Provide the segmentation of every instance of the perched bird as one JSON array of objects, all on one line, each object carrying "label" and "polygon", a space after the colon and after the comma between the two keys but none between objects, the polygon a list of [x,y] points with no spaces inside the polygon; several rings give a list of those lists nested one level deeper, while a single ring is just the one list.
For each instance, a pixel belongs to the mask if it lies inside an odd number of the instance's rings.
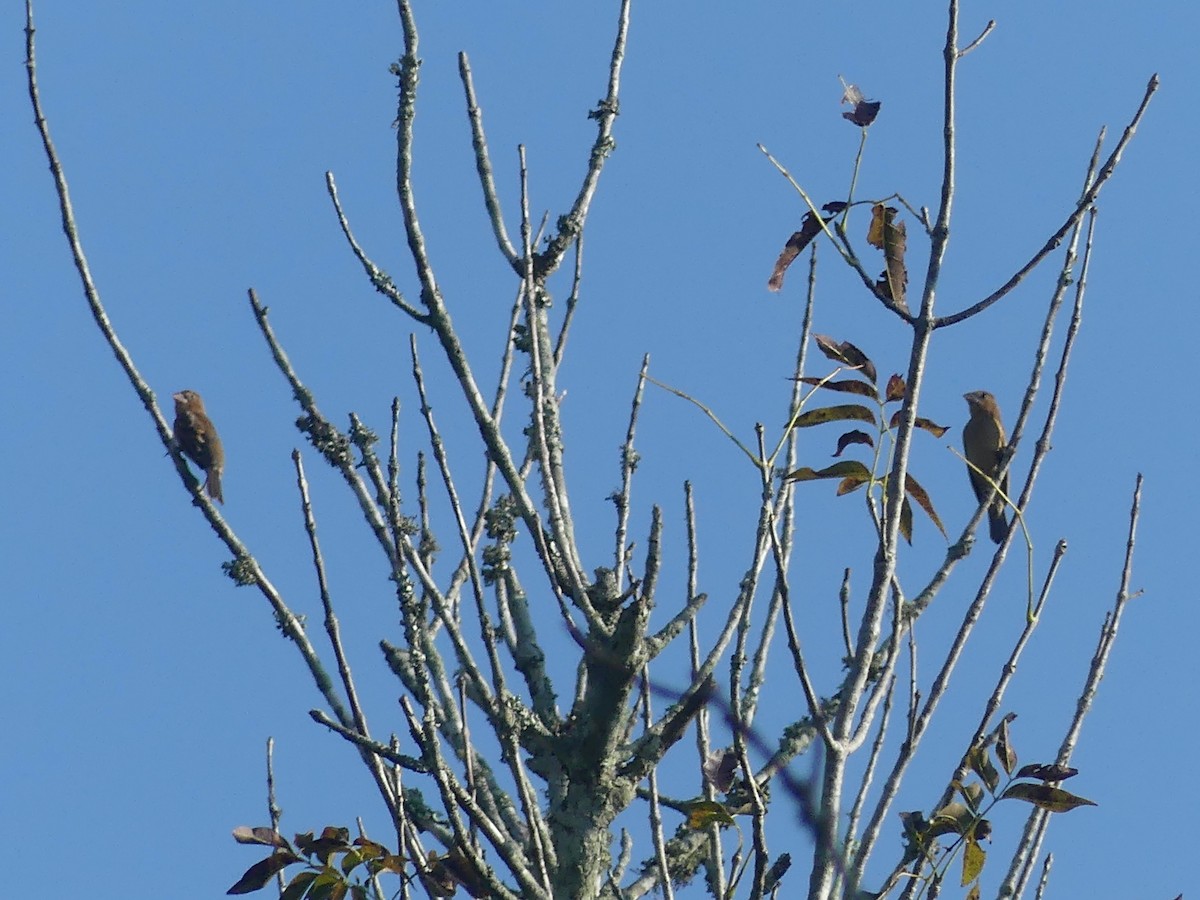
[{"label": "perched bird", "polygon": [[[985,474],[980,474],[969,466],[968,473],[977,501],[981,503],[991,494],[1003,460],[1002,450],[1006,447],[1006,438],[999,409],[993,394],[980,390],[963,395],[970,409],[970,418],[963,430],[963,442],[966,459]],[[1008,529],[1008,524],[1005,513],[1006,502],[998,492],[987,510],[991,537],[996,544],[1002,543]],[[1009,478],[1007,472],[999,483],[1002,493],[1007,494],[1009,490]]]},{"label": "perched bird", "polygon": [[212,422],[206,414],[201,396],[193,390],[184,390],[174,394],[176,416],[174,424],[175,439],[183,453],[206,473],[205,487],[209,496],[223,504],[221,477],[224,465],[223,447]]}]

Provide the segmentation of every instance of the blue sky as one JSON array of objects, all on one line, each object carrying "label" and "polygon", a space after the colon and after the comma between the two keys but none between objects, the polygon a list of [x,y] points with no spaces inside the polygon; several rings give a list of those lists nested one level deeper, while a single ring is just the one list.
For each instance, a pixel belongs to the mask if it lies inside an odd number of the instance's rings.
[{"label": "blue sky", "polygon": [[[0,675],[10,687],[8,736],[0,745],[4,845],[41,847],[32,865],[64,895],[129,897],[130,883],[186,900],[220,894],[255,857],[227,837],[232,826],[265,822],[263,743],[273,734],[285,832],[381,818],[369,785],[346,745],[308,721],[316,695],[261,599],[222,576],[223,551],[183,492],[137,400],[86,312],[24,90],[22,15],[13,8],[4,19],[9,67],[0,116],[6,164],[1,408],[11,431],[0,470],[7,583]],[[967,4],[963,34],[998,28],[960,68],[959,195],[939,309],[949,313],[986,295],[1029,256],[1070,210],[1100,125],[1114,142],[1156,71],[1163,85],[1117,176],[1103,193],[1084,322],[1051,452],[1029,513],[1039,580],[1058,538],[1070,544],[1057,589],[1007,703],[1023,760],[1052,758],[1118,581],[1135,473],[1146,475],[1131,608],[1076,757],[1075,790],[1101,804],[1060,818],[1050,832],[1059,895],[1172,897],[1197,883],[1181,849],[1188,833],[1197,615],[1195,580],[1185,574],[1195,534],[1193,349],[1198,328],[1189,213],[1196,208],[1196,11],[1192,5]],[[408,371],[409,324],[370,289],[341,237],[322,184],[331,169],[360,242],[415,297],[394,193],[394,80],[386,71],[403,47],[393,4],[77,4],[43,0],[36,8],[41,96],[68,176],[89,262],[116,328],[163,403],[184,386],[202,391],[227,446],[226,515],[297,609],[319,619],[290,462],[296,410],[253,325],[245,289],[255,287],[298,368],[336,422],[352,409],[383,432],[391,396],[401,394],[413,447],[422,433]],[[587,229],[583,297],[563,371],[569,471],[585,549],[604,565],[629,400],[643,353],[651,353],[651,374],[705,401],[747,442],[756,422],[782,423],[804,294],[801,265],[778,296],[764,289],[775,256],[802,216],[800,201],[755,147],[764,143],[820,202],[844,195],[859,132],[841,119],[839,74],[884,105],[871,134],[857,196],[902,195],[934,207],[940,172],[941,4],[635,4],[616,141]],[[451,309],[481,372],[494,372],[515,284],[493,245],[478,193],[455,54],[470,54],[511,234],[516,234],[516,144],[527,145],[535,216],[563,213],[574,195],[595,129],[585,114],[603,94],[615,5],[418,3],[423,60],[415,175],[427,238]],[[756,473],[692,406],[652,390],[643,409],[635,533],[642,542],[651,502],[665,507],[670,563],[682,563],[682,481],[694,483],[702,542],[701,587],[723,611],[733,598],[753,537]],[[918,447],[913,464],[953,535],[975,508],[955,448],[969,390],[987,388],[1015,416],[1054,272],[1049,263],[1001,305],[937,336],[921,412],[955,429]],[[306,456],[344,623],[379,732],[404,728],[374,644],[395,630],[387,583],[340,479]],[[972,690],[991,683],[1023,619],[1025,553],[1015,548],[903,808],[921,808],[939,789],[976,721]],[[859,591],[870,581],[870,530],[858,502],[803,484],[805,535],[795,557],[817,659],[843,567],[852,566]],[[822,246],[815,330],[856,342],[887,372],[905,368],[906,331],[864,294]],[[474,468],[481,454],[427,330],[416,330],[452,459]],[[948,612],[917,630],[930,668],[987,562],[975,552],[939,599]],[[914,586],[942,556],[942,537],[922,518],[900,572]],[[789,722],[798,696],[780,658],[769,721]],[[814,433],[803,460],[825,465],[833,437]],[[669,615],[681,592],[678,570],[666,579],[659,614]],[[910,273],[926,246],[909,221]],[[1018,828],[1019,810],[996,815],[997,833]],[[837,653],[828,653],[820,684],[836,683]]]}]

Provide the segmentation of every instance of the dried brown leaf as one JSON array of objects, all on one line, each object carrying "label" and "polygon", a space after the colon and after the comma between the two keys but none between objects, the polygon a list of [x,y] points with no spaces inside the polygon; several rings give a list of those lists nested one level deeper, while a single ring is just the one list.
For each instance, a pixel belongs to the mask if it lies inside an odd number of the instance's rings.
[{"label": "dried brown leaf", "polygon": [[856,490],[869,482],[870,478],[859,476],[849,476],[841,481],[836,490],[836,496],[843,496]]},{"label": "dried brown leaf", "polygon": [[727,793],[733,785],[734,776],[737,770],[738,762],[736,754],[729,747],[711,752],[708,756],[702,768],[705,779],[720,793]]},{"label": "dried brown leaf", "polygon": [[[914,422],[914,426],[931,433],[936,437],[940,438],[949,430],[948,427],[942,426],[925,417],[918,417]],[[899,425],[902,415],[902,410],[897,410],[892,416],[889,422],[889,427],[894,429]]]},{"label": "dried brown leaf", "polygon": [[1055,764],[1030,764],[1025,766],[1016,774],[1015,778],[1031,778],[1045,782],[1060,782],[1068,779],[1078,774],[1078,770],[1073,767]]},{"label": "dried brown leaf", "polygon": [[1006,773],[1011,775],[1018,761],[1018,757],[1010,741],[1008,725],[1016,715],[1009,713],[1002,721],[997,731],[996,755]]},{"label": "dried brown leaf", "polygon": [[905,539],[907,543],[911,546],[912,542],[913,515],[911,505],[906,497],[902,504],[899,528],[901,534]]},{"label": "dried brown leaf", "polygon": [[831,455],[837,457],[841,455],[847,447],[853,444],[864,444],[873,447],[874,444],[872,436],[860,430],[856,429],[845,433],[840,436],[837,443],[837,450]]},{"label": "dried brown leaf", "polygon": [[807,481],[840,478],[863,478],[867,480],[871,477],[870,472],[864,464],[856,460],[844,460],[820,470],[815,470],[809,467],[802,467],[784,476],[785,481]]},{"label": "dried brown leaf", "polygon": [[906,493],[914,499],[927,514],[945,538],[947,535],[945,529],[939,518],[925,489],[910,475],[906,473],[905,478]]},{"label": "dried brown leaf", "polygon": [[877,382],[877,372],[872,362],[859,348],[847,341],[838,342],[833,338],[827,335],[814,334],[813,338],[821,352],[829,359],[859,370],[873,382]]},{"label": "dried brown leaf", "polygon": [[873,207],[867,239],[870,244],[884,252],[886,267],[876,284],[876,289],[883,295],[891,299],[902,308],[907,309],[906,296],[908,275],[904,258],[906,250],[906,225],[895,220],[898,213],[896,208],[877,203]]},{"label": "dried brown leaf", "polygon": [[861,127],[869,127],[875,119],[881,107],[881,103],[877,101],[867,101],[859,88],[855,85],[843,82],[844,88],[842,102],[852,104],[853,110],[841,113],[844,118]]},{"label": "dried brown leaf", "polygon": [[[787,241],[776,262],[768,282],[768,289],[773,292],[777,292],[782,288],[786,271],[798,256],[816,236],[820,234],[827,223],[832,220],[836,212],[826,218],[818,217],[811,210],[803,217],[801,230],[794,232]],[[838,204],[826,204],[825,209]]]},{"label": "dried brown leaf", "polygon": [[803,383],[838,392],[855,394],[877,400],[878,394],[874,384],[856,379],[843,379],[831,381],[813,377],[803,377],[798,379]]}]

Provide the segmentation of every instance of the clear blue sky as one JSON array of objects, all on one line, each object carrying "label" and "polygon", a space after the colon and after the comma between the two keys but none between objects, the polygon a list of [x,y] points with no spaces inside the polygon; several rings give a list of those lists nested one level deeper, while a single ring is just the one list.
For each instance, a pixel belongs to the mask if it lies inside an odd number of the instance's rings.
[{"label": "clear blue sky", "polygon": [[[227,837],[232,826],[265,822],[264,740],[273,735],[287,833],[365,818],[384,836],[377,802],[349,747],[307,719],[318,697],[259,596],[222,576],[223,550],[189,502],[132,391],[91,321],[66,246],[24,88],[22,16],[13,4],[3,20],[8,62],[0,125],[6,155],[1,410],[7,429],[0,480],[6,585],[0,677],[9,688],[6,735],[0,742],[0,841],[63,896],[219,896],[256,857]],[[1059,427],[1030,512],[1038,580],[1059,537],[1071,544],[1052,602],[1008,702],[1022,759],[1052,758],[1119,576],[1135,473],[1147,475],[1131,608],[1077,756],[1074,789],[1101,804],[1060,818],[1051,830],[1057,896],[1168,898],[1200,884],[1185,852],[1191,825],[1198,591],[1186,568],[1195,546],[1195,276],[1197,13],[1192,5],[1065,3],[965,4],[963,34],[999,26],[960,69],[960,187],[940,310],[956,310],[989,293],[1042,242],[1070,209],[1100,125],[1114,142],[1155,71],[1163,86],[1119,173],[1104,192],[1087,305]],[[42,97],[70,184],[93,273],[115,326],[163,403],[184,386],[202,391],[227,445],[226,515],[297,609],[319,619],[290,462],[296,410],[254,327],[244,292],[256,287],[295,363],[335,422],[351,409],[384,432],[391,395],[404,396],[410,447],[421,439],[406,350],[412,326],[371,290],[341,238],[322,179],[332,169],[360,241],[415,299],[394,193],[394,81],[386,69],[403,51],[394,4],[86,3],[43,0],[36,9]],[[843,196],[859,133],[841,119],[839,73],[882,102],[857,193],[936,205],[939,168],[942,4],[635,3],[616,141],[587,230],[584,292],[564,371],[570,474],[590,565],[606,565],[620,444],[640,356],[651,353],[652,374],[706,401],[747,442],[757,420],[777,428],[783,417],[804,289],[800,266],[780,296],[764,290],[773,260],[803,212],[798,199],[754,146],[763,142],[820,201]],[[534,213],[566,211],[595,133],[585,114],[603,94],[616,5],[537,2],[417,4],[423,42],[415,177],[427,235],[452,312],[483,372],[493,370],[515,285],[493,246],[480,201],[454,54],[470,53],[511,233],[516,234],[516,144],[528,145]],[[723,610],[732,599],[751,546],[755,472],[691,406],[651,391],[643,414],[636,533],[642,543],[651,501],[664,505],[678,565],[682,480],[694,482],[704,551],[700,585]],[[986,387],[1015,415],[1054,271],[1048,267],[984,317],[938,335],[921,412],[955,428],[943,441],[923,440],[913,464],[954,535],[974,509],[960,462],[941,444],[958,445],[966,391]],[[337,597],[378,731],[405,730],[374,642],[395,632],[387,581],[340,479],[306,455]],[[1014,550],[940,726],[899,808],[927,808],[975,723],[972,689],[991,683],[1024,614],[1024,554]],[[814,610],[831,608],[844,565],[861,591],[869,580],[869,531],[860,505],[808,484],[801,499],[806,533],[794,570]],[[899,323],[862,294],[824,247],[816,329],[860,344],[885,372],[904,368],[908,338]],[[438,414],[460,464],[474,467],[481,454],[427,332],[418,331]],[[943,553],[942,537],[921,517],[901,574],[915,587]],[[955,619],[987,562],[976,552],[939,599]],[[771,715],[795,719],[797,693],[781,665]],[[944,629],[922,624],[923,664],[932,667]],[[999,855],[1024,810],[995,815]],[[814,434],[805,460],[824,465],[833,438]],[[909,222],[910,272],[926,246]],[[681,591],[675,575],[659,607],[667,616]],[[809,646],[836,641],[836,633],[811,633]],[[820,683],[837,682],[835,653]]]}]

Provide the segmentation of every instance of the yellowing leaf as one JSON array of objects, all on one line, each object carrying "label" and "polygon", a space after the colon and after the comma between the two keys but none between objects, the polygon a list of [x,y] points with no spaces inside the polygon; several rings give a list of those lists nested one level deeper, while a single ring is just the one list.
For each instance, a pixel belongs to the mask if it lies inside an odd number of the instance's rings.
[{"label": "yellowing leaf", "polygon": [[[983,799],[983,788],[977,783],[973,781],[968,783],[958,783],[956,786],[960,795],[966,803],[969,809],[973,812],[977,813],[981,806]],[[986,750],[981,750],[977,751],[983,758],[986,762]]]},{"label": "yellowing leaf", "polygon": [[1017,799],[1024,800],[1050,812],[1065,812],[1081,806],[1097,806],[1094,802],[1070,793],[1062,789],[1043,784],[1032,784],[1025,781],[1011,785],[1003,793],[1001,799]]},{"label": "yellowing leaf", "polygon": [[863,421],[875,426],[876,422],[874,413],[870,408],[857,404],[846,404],[836,406],[814,409],[800,415],[796,420],[793,427],[809,427],[833,421]]},{"label": "yellowing leaf", "polygon": [[979,877],[986,860],[986,853],[974,838],[968,837],[964,848],[961,886],[964,886],[974,881]]},{"label": "yellowing leaf", "polygon": [[731,825],[735,824],[733,819],[723,804],[713,801],[701,800],[688,805],[688,813],[687,824],[690,829],[698,831],[707,828],[710,824]]},{"label": "yellowing leaf", "polygon": [[836,490],[836,495],[841,496],[850,493],[868,483],[870,479],[866,477],[858,477],[852,476],[844,479],[840,482]]},{"label": "yellowing leaf", "polygon": [[876,286],[879,293],[891,299],[898,305],[906,309],[907,270],[904,258],[906,250],[906,225],[894,220],[899,210],[878,203],[873,206],[871,222],[868,231],[867,240],[874,247],[883,250],[886,267]]},{"label": "yellowing leaf", "polygon": [[[994,793],[999,784],[999,774],[991,760],[986,746],[975,746],[970,753],[969,760],[971,768],[980,778],[987,787],[988,791]],[[977,802],[974,808],[978,808]]]}]

